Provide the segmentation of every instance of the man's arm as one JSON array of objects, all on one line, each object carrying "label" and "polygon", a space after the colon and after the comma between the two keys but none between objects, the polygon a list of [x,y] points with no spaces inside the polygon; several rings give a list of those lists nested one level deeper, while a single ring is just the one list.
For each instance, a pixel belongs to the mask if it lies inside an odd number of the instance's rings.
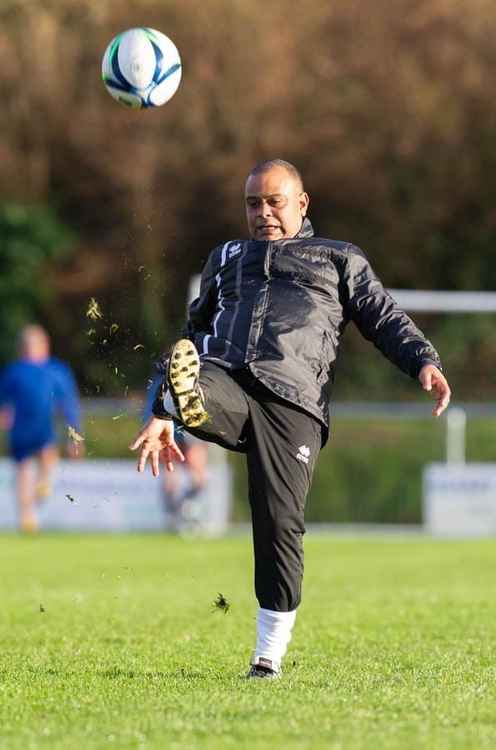
[{"label": "man's arm", "polygon": [[67,424],[79,432],[81,428],[80,409],[80,403],[79,394],[75,378],[70,368],[62,362],[57,362],[55,365],[57,375],[56,380],[57,385],[56,390],[56,399],[57,407],[61,409]]},{"label": "man's arm", "polygon": [[345,308],[349,316],[356,324],[363,336],[372,342],[388,359],[413,378],[419,379],[425,390],[434,392],[437,401],[433,414],[438,417],[448,404],[451,393],[447,382],[441,371],[440,358],[433,346],[406,313],[400,309],[374,273],[364,253],[357,247],[349,246],[344,279]]},{"label": "man's arm", "polygon": [[[81,432],[81,410],[79,393],[76,381],[72,371],[69,366],[60,361],[56,360],[51,363],[55,373],[55,399],[56,407],[62,411],[66,424],[74,430],[78,436]],[[68,455],[72,458],[81,457],[84,453],[84,449],[83,444],[79,442],[74,438],[69,437],[67,441],[67,449]]]}]

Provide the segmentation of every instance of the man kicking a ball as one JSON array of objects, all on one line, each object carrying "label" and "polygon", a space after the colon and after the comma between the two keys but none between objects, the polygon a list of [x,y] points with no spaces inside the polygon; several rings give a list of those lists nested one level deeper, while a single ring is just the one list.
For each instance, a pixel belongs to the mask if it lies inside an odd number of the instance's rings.
[{"label": "man kicking a ball", "polygon": [[184,459],[174,439],[174,419],[197,437],[246,454],[255,557],[255,590],[259,605],[255,648],[248,677],[278,678],[300,601],[303,566],[304,507],[317,456],[328,437],[329,401],[340,337],[351,319],[385,356],[435,396],[434,416],[439,416],[449,404],[450,388],[440,369],[440,360],[434,348],[384,289],[363,252],[352,244],[316,237],[306,216],[309,200],[297,168],[279,158],[257,165],[246,179],[245,204],[250,239],[229,241],[213,250],[203,270],[200,293],[189,309],[186,337],[175,344],[166,363],[166,375],[149,420],[130,447],[140,450],[138,469],[142,473],[149,458],[154,476],[159,474],[159,455],[170,472],[174,460]]}]

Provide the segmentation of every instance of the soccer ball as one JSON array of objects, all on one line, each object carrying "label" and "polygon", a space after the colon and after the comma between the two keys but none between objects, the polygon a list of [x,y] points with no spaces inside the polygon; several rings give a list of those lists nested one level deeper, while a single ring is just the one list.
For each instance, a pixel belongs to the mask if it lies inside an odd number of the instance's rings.
[{"label": "soccer ball", "polygon": [[150,28],[134,28],[125,31],[113,38],[106,49],[102,63],[102,79],[110,95],[125,106],[136,109],[160,106],[166,103],[176,92],[180,83],[182,70],[180,55],[174,43],[165,34]]}]

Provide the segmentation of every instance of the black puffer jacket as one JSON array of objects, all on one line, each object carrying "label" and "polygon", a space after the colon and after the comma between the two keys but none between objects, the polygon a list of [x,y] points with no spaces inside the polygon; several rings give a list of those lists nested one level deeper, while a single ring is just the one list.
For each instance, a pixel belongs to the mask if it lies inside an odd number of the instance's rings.
[{"label": "black puffer jacket", "polygon": [[190,306],[187,334],[195,343],[201,356],[230,369],[249,367],[254,376],[272,391],[328,424],[328,407],[339,341],[348,321],[353,320],[363,335],[374,343],[387,358],[415,379],[422,366],[429,363],[440,367],[438,354],[408,316],[400,310],[375,275],[364,253],[357,247],[348,243],[315,237],[309,220],[305,219],[299,234],[295,238],[276,241],[230,241],[212,251],[202,273],[200,295]]}]

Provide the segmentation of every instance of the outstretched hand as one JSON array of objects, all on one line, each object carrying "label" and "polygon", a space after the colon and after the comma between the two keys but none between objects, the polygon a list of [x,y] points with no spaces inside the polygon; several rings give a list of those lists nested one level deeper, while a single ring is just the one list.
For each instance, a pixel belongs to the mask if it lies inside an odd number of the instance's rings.
[{"label": "outstretched hand", "polygon": [[151,417],[129,447],[132,450],[141,449],[138,461],[138,471],[143,472],[145,468],[147,460],[150,459],[153,476],[159,476],[159,461],[161,457],[168,471],[174,471],[173,460],[184,461],[184,456],[174,439],[174,426],[172,420],[165,420]]},{"label": "outstretched hand", "polygon": [[437,400],[432,412],[433,416],[437,417],[441,415],[448,405],[451,397],[451,391],[448,382],[440,370],[433,365],[425,365],[420,371],[418,378],[424,390],[432,393]]}]

